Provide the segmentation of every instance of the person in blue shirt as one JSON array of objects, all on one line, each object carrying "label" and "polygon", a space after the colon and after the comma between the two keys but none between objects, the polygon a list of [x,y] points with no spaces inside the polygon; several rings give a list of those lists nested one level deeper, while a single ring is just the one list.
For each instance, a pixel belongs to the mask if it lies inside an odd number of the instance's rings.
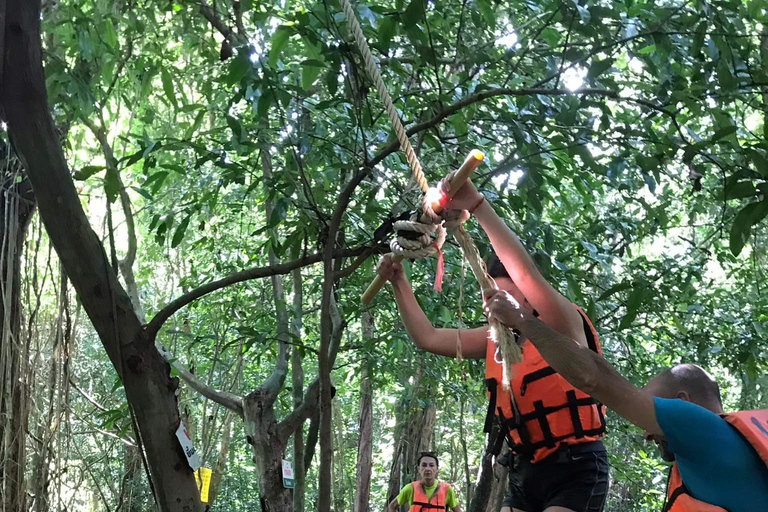
[{"label": "person in blue shirt", "polygon": [[[715,381],[700,367],[690,364],[681,364],[668,369],[656,376],[643,388],[638,388],[624,378],[604,359],[592,351],[554,330],[528,312],[507,292],[496,290],[485,293],[486,310],[490,317],[519,330],[525,338],[530,340],[550,366],[572,384],[644,430],[646,437],[656,442],[665,460],[677,462],[672,475],[680,479],[679,486],[687,497],[679,502],[686,504],[672,509],[668,501],[665,510],[699,510],[697,502],[733,512],[752,512],[768,509],[768,461],[763,461],[754,446],[724,418],[719,389]],[[678,496],[668,496],[668,500]]]}]

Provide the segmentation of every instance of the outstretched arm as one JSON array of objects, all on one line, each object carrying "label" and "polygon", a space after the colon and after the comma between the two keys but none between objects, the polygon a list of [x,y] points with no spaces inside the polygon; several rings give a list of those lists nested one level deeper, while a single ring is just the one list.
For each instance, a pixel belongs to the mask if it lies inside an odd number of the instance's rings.
[{"label": "outstretched arm", "polygon": [[624,378],[603,358],[587,347],[556,331],[524,310],[509,293],[501,291],[493,291],[486,294],[486,306],[490,316],[513,328],[517,328],[526,338],[530,340],[549,365],[575,387],[588,394],[637,426],[652,434],[663,435],[656,418],[653,396],[638,388]]},{"label": "outstretched arm", "polygon": [[498,215],[488,201],[483,200],[481,195],[470,181],[467,181],[447,203],[446,208],[474,208],[473,214],[486,233],[497,255],[514,282],[534,309],[538,311],[542,319],[559,332],[574,339],[583,345],[587,345],[581,317],[569,300],[553,288],[540,273],[532,259],[517,236]]},{"label": "outstretched arm", "polygon": [[420,306],[404,273],[401,264],[392,262],[391,256],[384,256],[381,261],[377,270],[380,275],[392,283],[397,307],[409,336],[418,348],[440,355],[451,357],[457,357],[457,335],[461,336],[462,357],[479,359],[485,356],[487,332],[486,327],[458,331],[457,329],[435,328],[431,323]]}]

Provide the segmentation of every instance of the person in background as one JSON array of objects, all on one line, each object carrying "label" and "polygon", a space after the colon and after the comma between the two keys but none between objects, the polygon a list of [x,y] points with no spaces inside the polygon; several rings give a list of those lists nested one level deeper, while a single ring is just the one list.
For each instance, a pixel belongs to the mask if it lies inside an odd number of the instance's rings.
[{"label": "person in background", "polygon": [[438,512],[438,510],[450,510],[454,512],[462,512],[452,488],[449,484],[438,480],[439,463],[436,454],[429,452],[421,452],[417,462],[419,479],[404,486],[396,498],[391,501],[388,506],[388,512],[396,512],[399,506],[406,504],[410,506],[409,512]]}]

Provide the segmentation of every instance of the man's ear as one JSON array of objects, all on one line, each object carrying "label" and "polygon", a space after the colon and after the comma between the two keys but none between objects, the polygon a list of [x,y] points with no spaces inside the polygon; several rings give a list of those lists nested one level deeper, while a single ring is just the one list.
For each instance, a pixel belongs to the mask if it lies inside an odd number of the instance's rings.
[{"label": "man's ear", "polygon": [[687,391],[681,390],[676,394],[675,398],[677,398],[681,399],[685,401],[691,402],[690,396],[689,395]]}]

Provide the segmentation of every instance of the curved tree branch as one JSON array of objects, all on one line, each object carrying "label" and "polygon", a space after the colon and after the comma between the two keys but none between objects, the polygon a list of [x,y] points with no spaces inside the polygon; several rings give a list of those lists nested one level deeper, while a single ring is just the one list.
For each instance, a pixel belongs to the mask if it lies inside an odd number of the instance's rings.
[{"label": "curved tree branch", "polygon": [[244,416],[243,403],[243,398],[232,393],[218,390],[201,381],[193,374],[173,358],[172,354],[163,347],[155,345],[161,356],[178,372],[180,377],[192,388],[199,393],[207,398],[237,413],[241,418]]},{"label": "curved tree branch", "polygon": [[[407,130],[407,135],[410,136],[433,127],[446,118],[462,109],[474,104],[496,96],[529,96],[533,95],[550,96],[597,96],[615,100],[619,102],[635,103],[651,110],[667,115],[674,119],[676,114],[667,110],[662,106],[647,100],[621,96],[619,92],[605,89],[580,89],[571,91],[567,89],[530,88],[526,89],[496,88],[471,95],[449,106],[427,121],[414,125]],[[381,149],[366,165],[369,169],[380,163],[385,158],[399,149],[399,143],[394,141]],[[367,174],[367,172],[359,178],[360,182]]]},{"label": "curved tree branch", "polygon": [[[145,327],[145,331],[148,339],[154,339],[162,325],[177,311],[197,299],[210,293],[234,284],[246,281],[290,273],[292,270],[320,262],[324,256],[320,253],[306,255],[291,261],[272,266],[256,267],[236,272],[217,280],[198,287],[172,301],[159,311]],[[355,248],[337,250],[333,256],[340,257],[358,256],[368,250],[368,245]]]}]

